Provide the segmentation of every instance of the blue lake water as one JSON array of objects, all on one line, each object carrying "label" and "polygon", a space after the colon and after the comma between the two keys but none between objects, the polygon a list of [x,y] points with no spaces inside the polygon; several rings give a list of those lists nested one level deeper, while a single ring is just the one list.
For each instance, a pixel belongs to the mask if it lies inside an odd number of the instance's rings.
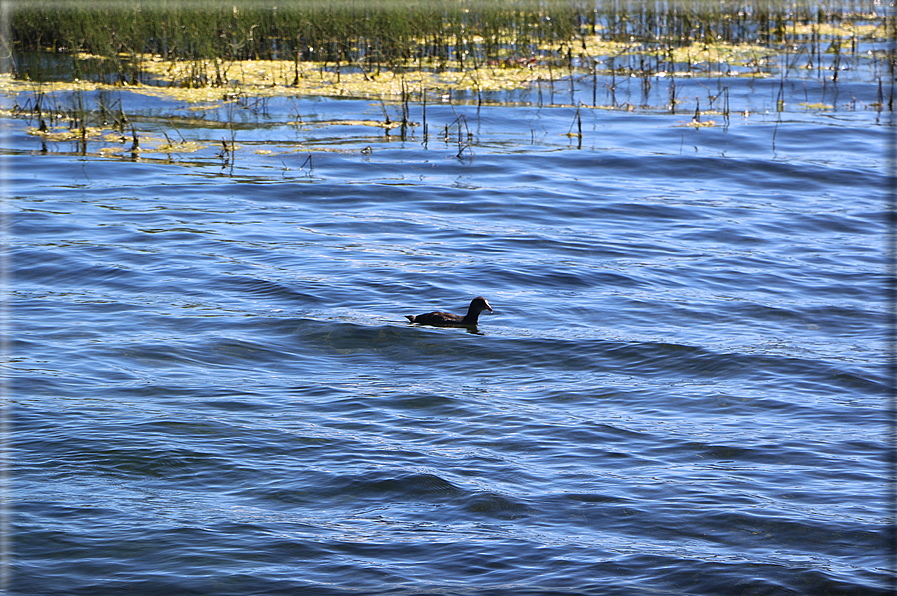
[{"label": "blue lake water", "polygon": [[[888,472],[886,247],[891,115],[847,101],[874,102],[875,84],[841,89],[832,109],[813,111],[796,103],[832,98],[833,87],[789,80],[786,110],[775,112],[779,81],[729,82],[732,113],[709,128],[688,127],[693,111],[580,109],[582,138],[568,136],[577,118],[573,107],[436,102],[427,106],[428,137],[423,139],[421,105],[410,106],[417,126],[407,134],[334,120],[383,119],[379,102],[295,97],[209,112],[199,120],[178,102],[121,92],[122,108],[144,128],[171,126],[159,115],[184,114],[176,134],[208,145],[199,153],[106,158],[73,142],[46,143],[24,131],[36,123],[10,119],[2,142],[12,335],[7,364],[13,511],[9,591],[18,594],[887,594],[893,583],[886,551],[889,526]],[[462,312],[474,295],[487,296],[495,312],[482,315],[476,332],[409,325],[403,315],[438,310]],[[232,156],[219,151],[222,137],[241,146]]]}]

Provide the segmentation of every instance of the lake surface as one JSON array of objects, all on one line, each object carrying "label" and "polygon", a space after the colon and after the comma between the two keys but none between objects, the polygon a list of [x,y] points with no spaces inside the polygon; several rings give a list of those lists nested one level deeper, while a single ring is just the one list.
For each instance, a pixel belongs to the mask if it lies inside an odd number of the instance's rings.
[{"label": "lake surface", "polygon": [[[411,104],[412,131],[334,122],[394,118],[399,106],[357,99],[284,98],[196,112],[174,101],[122,92],[117,96],[132,120],[207,145],[196,153],[108,157],[74,142],[45,142],[24,132],[33,122],[6,119],[2,142],[12,336],[7,367],[14,536],[7,588],[15,594],[515,594],[887,594],[893,585],[888,552],[888,323],[886,243],[892,114],[871,109],[877,86],[788,79],[784,111],[776,111],[780,80],[725,80],[732,113],[704,129],[690,126],[694,103],[678,111],[580,108],[578,138],[576,108],[537,102],[538,88],[502,106],[456,98],[427,105],[425,140],[422,106]],[[460,313],[479,294],[494,306],[474,331],[413,326],[403,316],[441,309]],[[576,84],[554,103],[590,103],[594,88]],[[642,90],[637,81],[618,83],[617,105]],[[720,82],[695,79],[693,97]],[[831,109],[801,107],[816,101],[833,101]],[[241,148],[222,152],[222,138]]]}]

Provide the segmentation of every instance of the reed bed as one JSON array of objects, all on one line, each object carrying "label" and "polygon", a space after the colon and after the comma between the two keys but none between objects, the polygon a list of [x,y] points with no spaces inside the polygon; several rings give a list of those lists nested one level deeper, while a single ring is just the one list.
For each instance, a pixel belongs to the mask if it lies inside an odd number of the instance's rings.
[{"label": "reed bed", "polygon": [[[73,141],[84,154],[94,145],[105,156],[189,153],[220,146],[217,158],[231,168],[238,153],[234,124],[236,111],[265,114],[268,98],[316,95],[372,98],[382,106],[383,121],[339,121],[339,126],[379,127],[384,135],[432,137],[457,145],[458,158],[472,155],[475,142],[463,114],[428,131],[427,101],[481,103],[504,92],[527,89],[533,103],[570,107],[573,121],[565,135],[582,144],[581,108],[646,109],[692,116],[684,125],[701,128],[716,124],[709,116],[720,115],[729,123],[729,77],[777,77],[780,91],[775,110],[785,110],[784,83],[788,77],[818,77],[823,85],[836,84],[842,73],[877,84],[877,98],[853,102],[848,109],[894,110],[895,21],[872,0],[821,1],[730,0],[408,0],[399,4],[369,0],[304,1],[278,4],[236,0],[227,4],[163,0],[122,3],[18,1],[9,21],[12,49],[9,72],[0,75],[0,91],[16,98],[13,108],[0,115],[27,118],[35,125],[27,130],[47,142]],[[152,131],[128,120],[117,88],[187,101],[198,110],[226,109],[229,134],[219,140],[188,141],[170,120],[170,133]],[[620,81],[638,81],[642,97],[616,95]],[[409,106],[417,102],[422,122],[411,121]],[[831,105],[806,100],[806,109],[832,109]],[[687,84],[699,77],[716,79],[713,83]],[[567,88],[569,100],[555,101]],[[696,85],[707,95],[698,99]]]},{"label": "reed bed", "polygon": [[[68,3],[28,0],[17,2],[10,21],[13,76],[35,80],[85,79],[112,84],[173,86],[197,88],[231,85],[240,63],[278,63],[267,84],[296,85],[311,71],[326,72],[338,83],[345,74],[354,74],[373,85],[384,70],[401,74],[412,72],[459,73],[475,89],[483,69],[501,67],[515,85],[513,69],[548,68],[551,79],[576,70],[644,75],[659,72],[688,72],[700,64],[717,64],[721,70],[736,62],[753,67],[753,74],[763,74],[765,56],[784,51],[800,58],[802,67],[838,69],[840,60],[856,59],[861,43],[875,43],[873,58],[886,70],[894,67],[894,23],[873,0],[822,1],[796,0],[694,1],[624,0],[409,0],[401,2],[354,0],[266,3],[243,0],[225,4],[177,2],[172,0]],[[61,69],[59,56],[69,58]]]}]

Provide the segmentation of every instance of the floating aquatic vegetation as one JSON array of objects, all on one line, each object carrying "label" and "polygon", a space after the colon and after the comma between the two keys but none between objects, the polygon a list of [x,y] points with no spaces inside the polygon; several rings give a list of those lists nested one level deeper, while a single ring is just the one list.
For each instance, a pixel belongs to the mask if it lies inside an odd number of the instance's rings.
[{"label": "floating aquatic vegetation", "polygon": [[798,105],[807,109],[808,110],[831,110],[835,108],[832,104],[820,103],[819,102],[815,103],[800,102]]},{"label": "floating aquatic vegetation", "polygon": [[104,134],[108,129],[96,127],[72,128],[63,129],[43,130],[37,127],[30,127],[25,130],[30,135],[38,136],[46,141],[54,142],[77,141],[96,138]]},{"label": "floating aquatic vegetation", "polygon": [[[513,89],[537,79],[557,79],[559,69],[583,73],[599,67],[642,75],[660,71],[681,72],[677,64],[707,63],[750,66],[753,75],[775,74],[775,54],[806,48],[811,55],[849,43],[854,51],[857,40],[885,43],[894,33],[894,21],[887,21],[876,0],[863,0],[829,6],[806,0],[749,0],[739,3],[686,0],[658,3],[641,0],[608,1],[532,0],[406,0],[400,3],[363,0],[299,1],[276,6],[250,0],[194,5],[168,0],[111,5],[84,3],[68,5],[38,0],[17,2],[11,21],[16,77],[44,82],[90,78],[103,83],[197,89],[242,87],[246,92],[277,94],[289,88],[298,93],[361,96],[399,95],[400,82],[478,91]],[[69,57],[68,66],[59,71],[37,56]]]},{"label": "floating aquatic vegetation", "polygon": [[850,38],[855,37],[860,39],[887,40],[887,31],[884,23],[872,24],[862,24],[847,21],[836,25],[832,23],[795,23],[788,27],[788,33],[793,36],[810,36],[814,35],[825,38],[835,38],[839,37]]},{"label": "floating aquatic vegetation", "polygon": [[675,62],[693,64],[693,63],[724,64],[730,66],[736,66],[755,65],[762,61],[767,61],[774,57],[777,53],[766,47],[752,44],[741,44],[737,45],[722,43],[708,43],[696,41],[688,45],[674,48],[665,53]]},{"label": "floating aquatic vegetation", "polygon": [[145,153],[194,153],[208,147],[208,145],[194,141],[189,141],[175,142],[167,141],[154,146],[140,147],[140,152]]},{"label": "floating aquatic vegetation", "polygon": [[[303,122],[298,112],[285,124],[300,127],[370,127],[401,139],[419,134],[425,144],[429,134],[425,106],[430,102],[527,103],[577,109],[577,120],[565,136],[582,139],[580,108],[681,113],[706,96],[707,112],[697,109],[695,119],[680,126],[702,128],[716,125],[698,114],[721,114],[727,125],[730,111],[723,77],[814,77],[836,81],[842,71],[878,77],[878,98],[853,99],[853,109],[893,109],[894,85],[885,76],[894,57],[888,42],[895,21],[886,19],[873,0],[855,0],[846,6],[811,3],[808,0],[747,0],[741,3],[683,0],[664,3],[643,0],[408,0],[405,4],[372,1],[295,2],[277,8],[249,0],[235,0],[230,4],[188,5],[173,0],[140,1],[118,7],[86,3],[69,6],[35,0],[18,2],[12,18],[12,74],[0,75],[0,92],[15,98],[16,105],[0,115],[30,118],[36,125],[28,131],[46,142],[80,142],[79,150],[108,156],[196,153],[208,148],[232,166],[235,151],[235,121],[266,115],[266,106],[271,97],[320,97],[363,98],[381,103],[383,119]],[[164,116],[153,124],[128,121],[120,98],[120,91],[175,101],[179,115]],[[180,134],[177,128],[203,128],[210,122],[226,130],[225,139],[171,140]],[[472,143],[461,138],[464,121],[450,124],[460,151],[471,150]],[[799,106],[808,110],[836,109],[810,96]],[[625,79],[641,87],[642,98],[629,89],[616,96],[617,86]],[[408,102],[420,102],[423,122],[411,122]],[[669,89],[647,100],[653,85]],[[783,111],[782,98],[775,99],[775,110]],[[591,87],[590,106],[582,87]],[[331,150],[318,145],[303,151]]]}]

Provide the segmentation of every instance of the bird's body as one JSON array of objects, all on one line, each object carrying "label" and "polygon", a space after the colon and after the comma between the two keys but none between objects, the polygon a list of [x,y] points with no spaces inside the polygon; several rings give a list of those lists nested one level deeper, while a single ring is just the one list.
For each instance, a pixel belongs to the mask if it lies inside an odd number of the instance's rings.
[{"label": "bird's body", "polygon": [[463,316],[445,312],[439,311],[432,312],[419,315],[406,315],[406,318],[412,323],[436,326],[459,326],[472,327],[477,325],[479,313],[486,309],[493,313],[493,310],[486,299],[482,297],[477,297],[471,301],[467,315]]}]

